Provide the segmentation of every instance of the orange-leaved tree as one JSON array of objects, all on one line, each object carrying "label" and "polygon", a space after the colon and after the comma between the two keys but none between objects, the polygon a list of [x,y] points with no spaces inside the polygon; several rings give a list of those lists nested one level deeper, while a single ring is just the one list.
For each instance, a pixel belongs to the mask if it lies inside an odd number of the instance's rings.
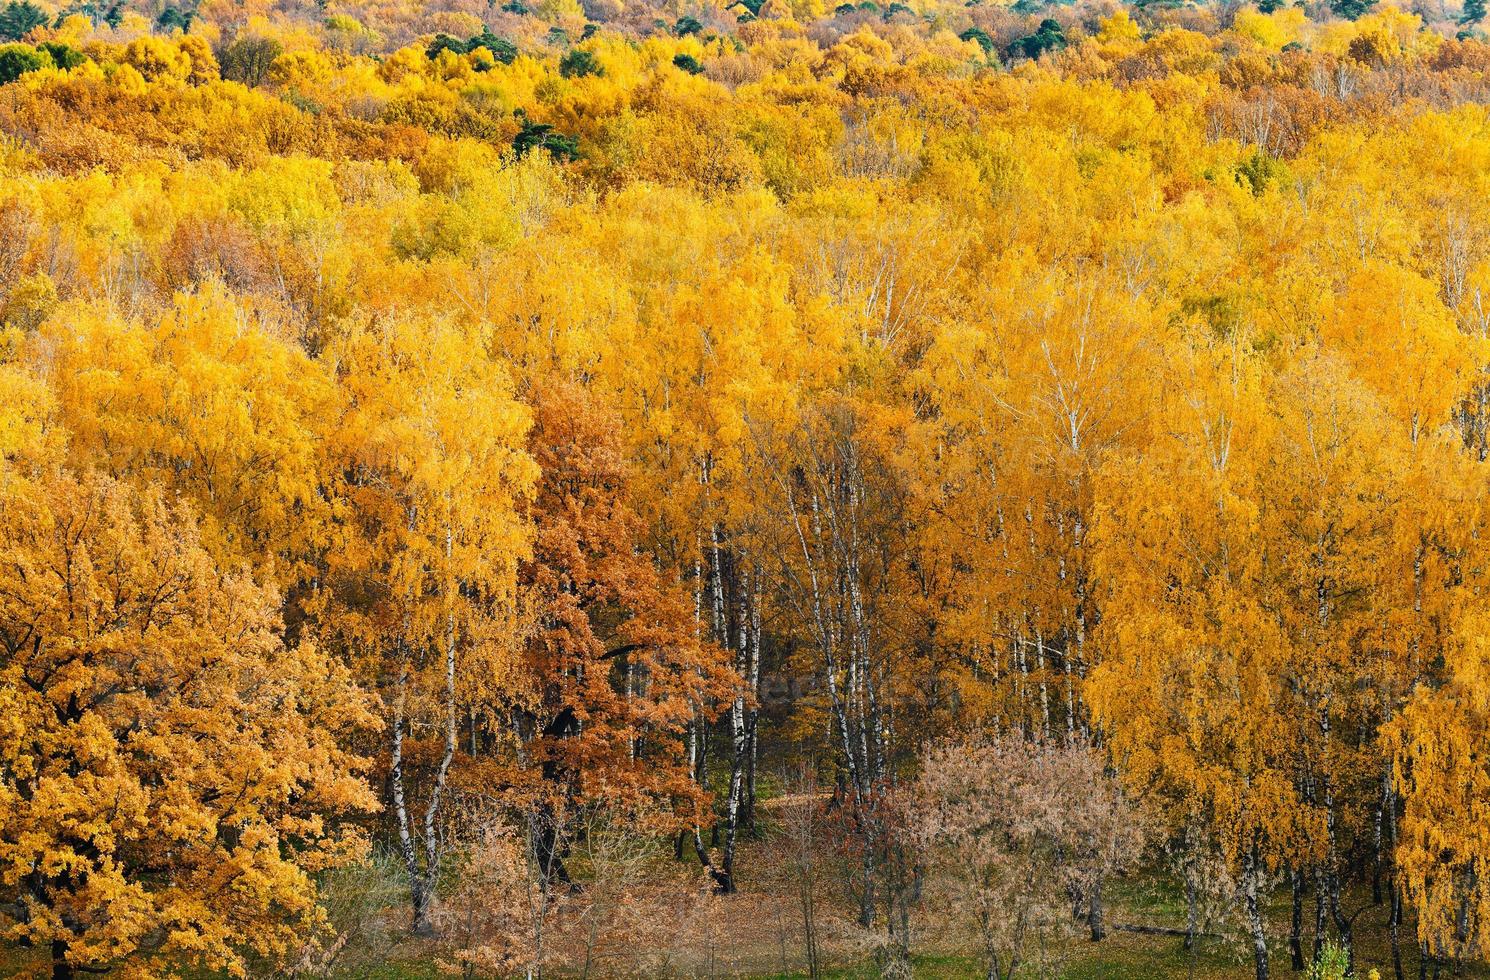
[{"label": "orange-leaved tree", "polygon": [[44,467],[27,474],[0,462],[0,653],[0,887],[11,937],[51,950],[51,976],[62,979],[124,963],[147,973],[190,965],[242,975],[248,951],[271,959],[286,956],[321,919],[314,874],[360,857],[364,839],[338,819],[376,807],[362,774],[366,762],[342,747],[357,731],[377,724],[372,699],[360,691],[342,665],[312,644],[284,644],[275,590],[216,566],[202,544],[193,514],[161,493],[90,474],[77,476]]},{"label": "orange-leaved tree", "polygon": [[694,827],[705,796],[691,777],[680,739],[695,713],[716,718],[739,682],[724,652],[702,640],[695,616],[679,587],[658,571],[651,556],[638,545],[643,527],[629,499],[629,477],[619,444],[617,423],[584,388],[552,381],[537,388],[533,398],[536,419],[530,446],[543,474],[532,511],[535,528],[534,560],[523,564],[519,578],[534,626],[524,649],[530,697],[517,710],[517,726],[529,761],[542,773],[533,813],[536,855],[548,880],[565,880],[560,828],[553,825],[561,804],[605,802],[624,808],[656,802]]}]

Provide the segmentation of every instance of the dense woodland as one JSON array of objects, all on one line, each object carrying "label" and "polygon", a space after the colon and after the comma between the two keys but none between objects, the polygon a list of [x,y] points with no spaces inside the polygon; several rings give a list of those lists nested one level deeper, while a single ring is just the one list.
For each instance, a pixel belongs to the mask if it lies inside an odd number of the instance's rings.
[{"label": "dense woodland", "polygon": [[0,550],[0,973],[43,976],[679,976],[854,969],[908,977],[936,953],[990,979],[1060,975],[1088,951],[1141,935],[1207,975],[1472,975],[1490,955],[1490,79],[1483,4],[1094,2],[703,0],[202,0],[197,6],[96,0],[61,8],[17,0],[0,11]]}]

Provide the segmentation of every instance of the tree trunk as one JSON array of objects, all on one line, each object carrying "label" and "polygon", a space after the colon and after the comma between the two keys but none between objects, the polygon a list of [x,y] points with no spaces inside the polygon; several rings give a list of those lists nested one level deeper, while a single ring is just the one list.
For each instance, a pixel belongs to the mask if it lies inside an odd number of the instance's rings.
[{"label": "tree trunk", "polygon": [[1087,897],[1087,921],[1089,928],[1091,941],[1100,942],[1106,938],[1106,931],[1103,919],[1102,884],[1102,877],[1099,873],[1094,878],[1089,889]]},{"label": "tree trunk", "polygon": [[1393,764],[1389,763],[1384,781],[1386,788],[1386,826],[1389,852],[1393,862],[1388,879],[1390,894],[1389,928],[1390,944],[1395,980],[1405,980],[1401,950],[1401,926],[1403,914],[1402,898],[1395,861],[1398,841],[1395,792],[1393,786]]},{"label": "tree trunk", "polygon": [[1295,870],[1290,870],[1292,897],[1292,906],[1289,945],[1292,970],[1301,972],[1305,966],[1302,947],[1303,896],[1304,892],[1303,876]]},{"label": "tree trunk", "polygon": [[1182,948],[1187,952],[1192,952],[1195,946],[1199,922],[1199,906],[1198,885],[1195,879],[1194,859],[1193,855],[1185,861],[1185,881],[1187,908],[1187,915],[1185,937]]},{"label": "tree trunk", "polygon": [[67,959],[68,944],[65,940],[57,939],[51,942],[51,956],[52,960],[51,971],[52,980],[74,980],[74,968]]},{"label": "tree trunk", "polygon": [[[749,750],[747,708],[751,694],[742,688],[732,702],[729,716],[731,755],[730,779],[726,796],[726,807],[720,892],[732,895],[736,891],[735,876],[736,841],[741,822],[747,754]],[[735,627],[735,666],[742,679],[750,677],[752,662],[756,659],[751,650],[752,633],[750,627],[750,577],[747,571],[735,577],[736,604]],[[728,643],[728,623],[719,630],[720,639]],[[715,562],[719,562],[720,552],[716,544],[714,551]],[[722,594],[716,605],[723,609]]]},{"label": "tree trunk", "polygon": [[718,894],[726,894],[733,890],[732,883],[720,868],[713,863],[704,844],[700,828],[695,824],[691,834],[696,855],[702,867],[713,881],[714,891]]},{"label": "tree trunk", "polygon": [[1323,945],[1327,936],[1326,899],[1326,889],[1319,870],[1316,866],[1314,872],[1315,902],[1315,918],[1312,959],[1318,961],[1323,953]]},{"label": "tree trunk", "polygon": [[1395,980],[1405,980],[1401,949],[1401,937],[1402,905],[1401,894],[1394,879],[1391,883],[1391,907],[1389,921],[1390,944]]},{"label": "tree trunk", "polygon": [[430,916],[433,887],[424,875],[416,875],[411,882],[411,897],[413,916],[411,931],[418,936],[427,937],[434,935],[434,928]]},{"label": "tree trunk", "polygon": [[865,833],[863,843],[862,867],[864,878],[858,920],[859,925],[866,929],[872,928],[875,918],[875,864],[869,836]]},{"label": "tree trunk", "polygon": [[567,848],[563,838],[563,829],[560,825],[560,816],[551,804],[543,803],[529,817],[531,845],[545,894],[554,886],[572,887],[573,881],[569,875],[565,863]]},{"label": "tree trunk", "polygon": [[[457,747],[458,729],[458,708],[456,690],[456,628],[454,614],[452,610],[448,615],[444,670],[445,718],[445,745],[423,816],[424,845],[425,857],[422,910],[416,902],[414,928],[421,936],[434,933],[428,915],[439,872],[441,850],[437,822],[443,794]],[[452,535],[447,527],[446,540],[447,562],[451,557]]]},{"label": "tree trunk", "polygon": [[819,980],[821,973],[814,888],[805,873],[799,885],[800,910],[803,918],[804,951],[807,960],[808,970],[810,980]]},{"label": "tree trunk", "polygon": [[1265,927],[1260,909],[1258,881],[1260,877],[1259,858],[1255,844],[1246,858],[1243,876],[1243,889],[1245,914],[1253,949],[1256,980],[1269,980],[1269,966]]},{"label": "tree trunk", "polygon": [[740,822],[744,767],[742,740],[736,739],[736,750],[726,802],[726,812],[725,831],[721,862],[721,882],[720,889],[722,894],[734,894],[737,890],[735,879],[736,841]]},{"label": "tree trunk", "polygon": [[743,793],[741,822],[753,835],[756,831],[755,813],[759,718],[762,626],[760,593],[763,574],[760,564],[756,564],[752,571],[748,622],[750,655],[746,680],[751,699],[746,712],[746,734],[747,750],[745,780],[745,788]]},{"label": "tree trunk", "polygon": [[403,761],[404,719],[407,679],[407,666],[400,673],[393,721],[390,727],[391,743],[391,759],[389,783],[398,830],[400,851],[409,884],[413,920],[412,929],[417,935],[429,935],[433,932],[429,917],[429,897],[420,865],[417,846],[406,800]]}]

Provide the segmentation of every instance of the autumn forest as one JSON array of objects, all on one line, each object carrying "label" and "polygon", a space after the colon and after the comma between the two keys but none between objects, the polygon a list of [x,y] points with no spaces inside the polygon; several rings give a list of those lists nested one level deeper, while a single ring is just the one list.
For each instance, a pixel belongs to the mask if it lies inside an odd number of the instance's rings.
[{"label": "autumn forest", "polygon": [[74,0],[9,0],[0,24],[0,975],[58,980],[262,977],[392,980],[521,977],[1433,978],[1490,976],[1490,42],[1484,0],[1147,0],[861,0]]}]

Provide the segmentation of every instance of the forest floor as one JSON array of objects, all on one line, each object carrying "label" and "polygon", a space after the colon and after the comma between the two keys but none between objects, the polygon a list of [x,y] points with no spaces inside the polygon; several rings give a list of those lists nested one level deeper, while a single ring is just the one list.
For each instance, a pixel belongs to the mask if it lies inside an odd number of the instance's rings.
[{"label": "forest floor", "polygon": [[[1077,980],[1120,978],[1135,980],[1209,980],[1254,976],[1250,947],[1239,936],[1201,939],[1188,954],[1180,937],[1137,933],[1114,928],[1101,943],[1091,942],[1083,930],[1074,931],[1045,953],[1052,969],[1042,975]],[[800,930],[793,931],[785,948],[760,935],[761,918],[756,916],[755,929],[741,928],[742,941],[723,946],[716,958],[697,957],[678,962],[667,973],[672,976],[791,980],[808,977],[800,947]],[[1183,897],[1156,877],[1125,881],[1115,888],[1108,909],[1110,924],[1176,927],[1184,923]],[[955,939],[940,935],[935,923],[924,918],[919,922],[913,975],[928,980],[981,980],[986,974],[980,958]],[[350,964],[331,975],[338,980],[434,980],[444,976],[426,953],[413,943],[393,948],[382,962]],[[1392,977],[1386,905],[1366,909],[1357,920],[1357,976],[1365,978],[1373,968],[1386,980]],[[846,942],[825,952],[822,976],[834,980],[869,980],[881,976],[872,956]],[[1286,939],[1290,911],[1286,891],[1280,890],[1269,910],[1271,970],[1276,977],[1301,976],[1291,971]],[[1441,977],[1490,978],[1487,969],[1442,967]],[[1402,969],[1409,980],[1418,976],[1417,955],[1408,941]],[[1307,925],[1304,946],[1306,958],[1312,948]],[[603,967],[595,972],[600,976],[615,975]],[[777,957],[775,969],[765,963]],[[561,969],[552,975],[574,975]]]},{"label": "forest floor", "polygon": [[[751,882],[747,876],[741,894],[725,898],[703,898],[684,909],[662,909],[633,890],[617,906],[622,912],[631,900],[642,902],[651,927],[596,946],[590,976],[728,977],[767,980],[806,977],[799,904],[782,880]],[[1124,924],[1178,929],[1185,921],[1184,895],[1164,876],[1148,873],[1109,883],[1107,906],[1108,938],[1091,943],[1084,929],[1075,929],[1029,954],[1047,964],[1045,971],[1018,974],[1089,980],[1126,977],[1135,980],[1207,980],[1253,976],[1250,947],[1225,924],[1208,926],[1222,935],[1203,939],[1187,954],[1180,937],[1124,931]],[[386,900],[397,895],[396,874],[386,880],[391,891],[375,891],[377,909],[364,908],[352,942],[325,976],[331,980],[436,980],[459,975],[440,968],[453,942],[412,938],[403,908]],[[965,932],[926,910],[914,922],[914,976],[930,980],[969,980],[987,975]],[[821,881],[822,977],[840,980],[880,976],[867,940],[851,926],[833,880]],[[1386,904],[1372,906],[1368,892],[1348,897],[1348,911],[1365,906],[1356,921],[1357,976],[1365,979],[1374,968],[1384,980],[1392,979]],[[1268,909],[1273,976],[1293,978],[1286,941],[1290,912],[1287,888],[1277,888]],[[0,945],[0,978],[44,965],[34,953]],[[742,867],[768,867],[775,855],[770,841],[751,844],[742,855]],[[581,976],[574,955],[544,972],[553,977]],[[1441,977],[1490,978],[1490,970],[1443,967]],[[1418,977],[1417,950],[1405,942],[1403,969],[1408,978]],[[1310,951],[1313,906],[1306,905],[1305,956]],[[186,980],[216,980],[217,975],[192,972]]]},{"label": "forest floor", "polygon": [[[590,976],[746,977],[756,980],[784,980],[807,976],[796,904],[780,895],[746,891],[736,897],[708,899],[702,918],[696,906],[678,920],[675,909],[666,914],[667,922],[648,923],[675,937],[692,937],[672,944],[633,931],[631,943],[598,944]],[[1178,937],[1123,931],[1121,925],[1180,926],[1186,920],[1182,896],[1160,876],[1136,876],[1111,885],[1107,918],[1114,928],[1102,943],[1094,943],[1078,928],[1030,951],[1045,967],[1019,976],[1063,977],[1067,979],[1200,980],[1254,976],[1249,947],[1238,936],[1203,938],[1189,954]],[[440,966],[451,944],[413,938],[404,929],[402,909],[383,909],[325,976],[332,980],[438,980],[452,975]],[[923,912],[915,926],[914,976],[932,980],[960,980],[986,976],[962,930]],[[839,980],[878,978],[879,970],[862,937],[855,938],[830,893],[823,896],[821,976]],[[1386,925],[1386,906],[1370,906],[1368,893],[1347,907],[1369,904],[1356,921],[1357,977],[1367,977],[1372,969],[1388,980],[1393,976]],[[1292,977],[1286,943],[1289,908],[1286,889],[1278,889],[1269,908],[1273,976]],[[8,977],[43,964],[29,952],[0,947],[0,977]],[[546,973],[556,977],[582,976],[570,958]],[[1490,971],[1443,968],[1441,977],[1490,977]],[[1416,949],[1404,949],[1404,976],[1418,977]],[[213,974],[189,974],[192,980],[205,980]],[[1305,934],[1305,956],[1312,941]]]}]

